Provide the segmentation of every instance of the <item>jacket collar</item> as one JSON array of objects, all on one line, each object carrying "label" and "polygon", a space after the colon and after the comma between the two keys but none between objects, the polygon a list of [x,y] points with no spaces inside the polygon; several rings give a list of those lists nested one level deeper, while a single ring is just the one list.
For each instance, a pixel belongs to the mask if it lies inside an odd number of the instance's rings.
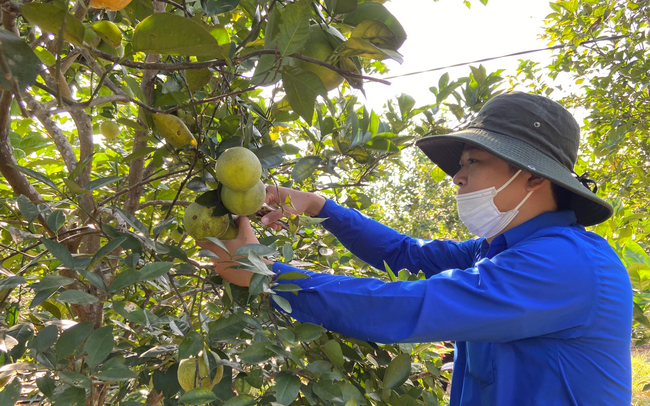
[{"label": "jacket collar", "polygon": [[[565,226],[569,226],[577,223],[577,219],[573,210],[565,210],[554,212],[545,212],[501,234],[494,238],[487,251],[486,256],[490,258],[508,248],[513,246],[540,230],[548,227]],[[487,241],[483,240],[483,246],[487,245]]]}]

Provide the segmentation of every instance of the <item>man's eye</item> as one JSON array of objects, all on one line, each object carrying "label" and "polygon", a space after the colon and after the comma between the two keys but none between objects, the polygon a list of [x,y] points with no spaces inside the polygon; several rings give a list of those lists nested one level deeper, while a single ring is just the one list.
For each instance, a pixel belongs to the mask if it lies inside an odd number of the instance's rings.
[{"label": "man's eye", "polygon": [[467,160],[467,163],[470,164],[476,163],[478,161],[475,159],[471,159],[471,158]]}]

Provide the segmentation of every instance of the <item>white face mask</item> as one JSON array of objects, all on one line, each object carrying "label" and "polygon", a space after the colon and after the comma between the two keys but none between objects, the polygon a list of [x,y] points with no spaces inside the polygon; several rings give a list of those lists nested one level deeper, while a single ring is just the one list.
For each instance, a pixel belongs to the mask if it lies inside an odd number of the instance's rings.
[{"label": "white face mask", "polygon": [[518,209],[523,205],[533,192],[531,190],[522,201],[514,209],[504,212],[499,211],[494,202],[494,197],[514,180],[521,171],[520,169],[516,174],[507,181],[502,187],[497,190],[494,186],[489,188],[473,192],[462,194],[457,194],[456,199],[459,216],[470,232],[480,237],[490,238],[501,232],[515,217],[518,213]]}]

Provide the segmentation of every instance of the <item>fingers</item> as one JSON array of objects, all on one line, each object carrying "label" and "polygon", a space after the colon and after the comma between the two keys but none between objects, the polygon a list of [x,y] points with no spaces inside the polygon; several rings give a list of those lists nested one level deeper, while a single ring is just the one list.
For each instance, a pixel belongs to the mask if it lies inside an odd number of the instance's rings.
[{"label": "fingers", "polygon": [[276,209],[263,216],[261,220],[262,224],[267,225],[275,229],[279,229],[281,227],[275,222],[281,219],[285,215],[282,209]]}]

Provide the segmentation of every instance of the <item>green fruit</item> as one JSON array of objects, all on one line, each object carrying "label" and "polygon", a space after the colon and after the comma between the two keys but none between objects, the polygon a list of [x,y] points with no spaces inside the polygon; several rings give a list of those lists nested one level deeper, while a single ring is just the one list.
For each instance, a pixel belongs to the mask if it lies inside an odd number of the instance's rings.
[{"label": "green fruit", "polygon": [[218,181],[228,188],[237,191],[245,191],[256,185],[261,175],[262,171],[261,163],[255,154],[246,148],[240,147],[233,147],[223,152],[218,159],[216,164],[215,171]]},{"label": "green fruit", "polygon": [[212,214],[214,207],[207,208],[195,202],[186,208],[183,219],[185,232],[197,241],[205,240],[208,237],[220,238],[227,230],[229,222],[229,216],[227,215],[213,217]]},{"label": "green fruit", "polygon": [[[313,58],[322,61],[326,61],[335,49],[330,43],[324,31],[317,25],[311,25],[309,36],[304,47],[299,53],[305,56]],[[343,82],[343,77],[334,71],[326,67],[302,60],[295,59],[295,66],[314,73],[318,75],[328,91],[338,87]]]},{"label": "green fruit", "polygon": [[202,69],[195,69],[185,70],[184,73],[185,77],[191,93],[193,93],[198,90],[202,88],[209,83],[213,76],[212,70],[211,72],[209,68]]},{"label": "green fruit", "polygon": [[107,139],[113,139],[118,137],[120,133],[120,129],[118,124],[114,121],[103,121],[100,125],[100,133]]},{"label": "green fruit", "polygon": [[261,208],[265,201],[266,192],[265,187],[261,180],[253,187],[244,191],[238,191],[230,189],[224,185],[222,188],[221,196],[223,205],[232,213],[238,215],[247,216],[256,213]]},{"label": "green fruit", "polygon": [[153,113],[152,116],[154,124],[159,133],[175,148],[181,148],[188,145],[197,146],[197,143],[192,134],[183,121],[177,116],[169,114],[157,113]]},{"label": "green fruit", "polygon": [[91,26],[92,30],[104,40],[112,46],[117,47],[121,45],[122,38],[122,34],[118,26],[112,22],[107,20],[102,20],[96,22]]},{"label": "green fruit", "polygon": [[[180,386],[187,392],[197,387],[201,387],[211,389],[223,378],[223,365],[218,365],[214,379],[210,380],[210,372],[208,367],[201,352],[198,356],[198,378],[196,377],[197,365],[196,358],[192,357],[181,361],[177,372],[177,376]],[[210,351],[208,356],[213,356],[217,362],[220,358],[216,353]]]},{"label": "green fruit", "polygon": [[230,220],[229,226],[225,234],[220,237],[221,240],[229,240],[233,239],[237,237],[239,232],[238,227],[236,223],[232,217]]}]

